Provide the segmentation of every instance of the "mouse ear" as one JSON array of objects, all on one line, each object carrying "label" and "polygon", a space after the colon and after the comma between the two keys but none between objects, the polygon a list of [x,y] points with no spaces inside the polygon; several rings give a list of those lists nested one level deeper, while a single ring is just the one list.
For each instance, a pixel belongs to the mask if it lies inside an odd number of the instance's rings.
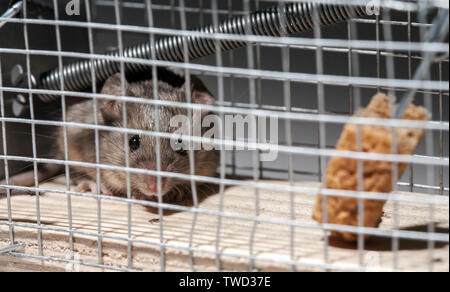
[{"label": "mouse ear", "polygon": [[[111,122],[117,120],[122,119],[122,101],[118,100],[101,100],[100,104],[100,108],[102,115],[106,122]],[[102,94],[118,96],[122,96],[122,87],[121,74],[117,72],[116,74],[108,78],[104,84],[100,94]],[[129,83],[125,79],[124,83],[125,95],[128,96],[132,96],[132,94]]]},{"label": "mouse ear", "polygon": [[[215,103],[215,99],[213,96],[200,79],[195,76],[191,75],[190,80],[191,78],[191,98],[192,102],[197,104],[212,105]],[[207,110],[202,110],[202,117],[206,116],[211,111]],[[186,85],[183,85],[182,90],[186,92]]]}]

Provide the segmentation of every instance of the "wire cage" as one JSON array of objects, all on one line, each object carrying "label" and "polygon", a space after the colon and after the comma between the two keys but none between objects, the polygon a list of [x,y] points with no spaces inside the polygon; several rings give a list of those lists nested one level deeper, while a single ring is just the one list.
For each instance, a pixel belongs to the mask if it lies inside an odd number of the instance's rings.
[{"label": "wire cage", "polygon": [[[0,68],[1,136],[0,235],[0,270],[67,270],[172,271],[176,270],[211,271],[331,271],[392,271],[403,270],[448,271],[449,137],[448,2],[439,0],[415,1],[391,0],[270,1],[262,0],[83,0],[23,0],[0,3]],[[163,130],[167,117],[158,115],[160,108],[180,109],[191,119],[199,111],[211,113],[226,125],[227,116],[242,118],[245,127],[231,126],[231,135],[221,134],[205,143],[216,148],[217,171],[209,176],[199,170],[213,158],[196,156],[196,149],[185,150],[185,172],[166,169],[167,140],[174,136]],[[109,126],[98,116],[105,100],[129,109],[135,105],[156,110],[136,118],[150,121],[154,128],[130,128],[128,111],[122,111],[120,126]],[[330,186],[328,170],[334,157],[344,157],[357,165],[354,171],[355,188],[336,189]],[[339,224],[328,220],[330,196],[354,200],[356,224]],[[367,151],[361,137],[364,126],[384,128],[393,140],[392,152]],[[379,91],[391,97],[388,101],[400,104],[390,118],[358,116]],[[367,162],[388,165],[390,191],[368,190],[365,184]],[[133,165],[131,137],[137,137],[144,143],[153,139],[154,160],[151,168]],[[84,141],[70,140],[69,129],[93,134],[91,161],[71,158],[68,151]],[[422,142],[410,153],[397,153],[394,133],[406,129],[419,129],[423,135]],[[133,176],[154,177],[155,197],[136,196]],[[107,171],[122,172],[122,193],[111,195],[101,187]],[[401,115],[409,101],[421,106],[430,114],[426,121],[401,120]],[[76,167],[89,168],[94,187],[87,191],[80,190],[73,182]],[[336,146],[347,124],[356,125],[355,148],[349,152]],[[364,224],[370,199],[385,204],[380,222],[373,226]],[[168,199],[162,189],[164,182],[171,179],[183,180],[187,187],[177,191],[184,196]],[[126,82],[150,81],[151,95],[144,97],[127,92]],[[186,98],[183,102],[164,98],[158,80],[185,92]],[[214,102],[195,103],[198,79],[214,97]],[[120,94],[112,94],[101,89],[115,73],[120,73]],[[115,141],[123,152],[117,153],[102,138],[105,132],[117,133]],[[43,165],[57,165],[60,169],[59,176],[41,178]],[[83,106],[86,101],[93,102],[90,116],[79,110],[77,120],[70,108]],[[318,197],[324,198],[319,207],[326,215],[318,222],[311,218]],[[202,139],[190,131],[181,138],[191,146]],[[112,163],[101,151],[120,156],[123,164]],[[341,232],[353,233],[356,237],[350,242],[335,235]],[[15,181],[24,172],[32,175],[26,185]],[[55,156],[57,143],[63,151]]]}]

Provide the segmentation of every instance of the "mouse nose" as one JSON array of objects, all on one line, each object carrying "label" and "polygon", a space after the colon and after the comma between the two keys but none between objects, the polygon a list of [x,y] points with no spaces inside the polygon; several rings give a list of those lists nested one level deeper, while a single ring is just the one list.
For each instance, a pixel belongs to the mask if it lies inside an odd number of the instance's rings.
[{"label": "mouse nose", "polygon": [[[144,178],[146,186],[151,192],[156,193],[158,192],[158,177],[155,175],[145,175],[145,178]],[[153,162],[149,162],[145,164],[145,169],[152,170],[154,171],[157,170],[156,164]],[[165,177],[161,177],[161,190],[163,189],[165,185],[166,179]],[[164,171],[163,165],[161,165],[161,171]]]},{"label": "mouse nose", "polygon": [[[158,191],[158,180],[157,176],[147,176],[146,179],[146,184],[148,189],[154,193],[157,193]],[[161,190],[164,188],[165,184],[166,178],[162,177],[161,178]]]}]

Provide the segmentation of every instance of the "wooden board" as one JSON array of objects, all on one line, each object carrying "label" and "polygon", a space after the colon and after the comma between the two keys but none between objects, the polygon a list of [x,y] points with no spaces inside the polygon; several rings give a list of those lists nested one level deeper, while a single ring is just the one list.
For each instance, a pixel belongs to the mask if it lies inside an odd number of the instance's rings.
[{"label": "wooden board", "polygon": [[[128,203],[105,199],[101,200],[101,233],[103,234],[101,264],[118,268],[147,271],[159,271],[161,267],[160,256],[164,254],[166,271],[217,271],[219,262],[222,269],[230,271],[248,271],[250,266],[249,254],[252,229],[256,228],[253,242],[254,268],[261,271],[291,271],[289,263],[291,256],[290,233],[294,234],[294,260],[300,264],[295,267],[296,271],[321,271],[324,263],[324,232],[318,228],[296,227],[292,231],[290,227],[284,224],[261,222],[256,224],[244,216],[255,216],[255,200],[253,188],[245,187],[228,187],[224,193],[223,211],[230,215],[237,214],[245,218],[222,217],[219,250],[222,254],[218,259],[215,253],[219,216],[199,213],[192,233],[193,213],[185,211],[164,215],[163,224],[163,242],[167,247],[160,249],[160,225],[157,212],[136,204],[131,204],[131,238],[136,241],[131,244],[131,258],[127,258],[128,242]],[[392,252],[392,238],[377,237],[367,241],[361,255],[355,245],[334,240],[327,246],[329,268],[354,270],[359,268],[360,261],[365,269],[392,270],[396,259],[397,269],[408,271],[427,271],[430,267],[430,257],[434,271],[449,271],[449,243],[434,243],[433,254],[429,253],[426,241],[400,240],[397,253]],[[69,270],[94,271],[107,270],[92,265],[99,264],[97,228],[97,199],[71,195],[74,259],[89,265],[78,265],[39,258],[22,257],[5,254],[0,255],[0,271],[64,271]],[[70,258],[70,251],[68,227],[68,200],[65,194],[47,193],[40,196],[40,214],[42,230],[42,256],[65,260]],[[13,221],[21,226],[14,226],[15,241],[26,246],[16,252],[39,257],[38,236],[36,225],[36,197],[24,195],[12,197],[11,201]],[[427,232],[430,215],[428,204],[398,202],[398,223],[400,229]],[[259,211],[262,218],[289,219],[291,207],[289,194],[277,191],[259,190]],[[314,223],[310,215],[316,196],[296,193],[293,211],[297,222]],[[437,205],[433,211],[435,232],[448,234],[449,212],[448,205]],[[219,211],[219,197],[215,188],[211,188],[211,194],[204,194],[199,206],[202,210]],[[380,229],[393,229],[394,219],[392,202],[387,202]],[[0,249],[9,246],[9,226],[2,224],[0,228]],[[42,188],[65,190],[64,178],[41,185]],[[0,223],[7,222],[7,199],[0,199]],[[191,254],[192,262],[188,251],[190,238],[194,250]],[[317,183],[297,183],[297,185],[318,186]],[[286,184],[275,180],[273,183]],[[427,195],[413,194],[419,197]],[[189,201],[182,204],[189,206]]]}]

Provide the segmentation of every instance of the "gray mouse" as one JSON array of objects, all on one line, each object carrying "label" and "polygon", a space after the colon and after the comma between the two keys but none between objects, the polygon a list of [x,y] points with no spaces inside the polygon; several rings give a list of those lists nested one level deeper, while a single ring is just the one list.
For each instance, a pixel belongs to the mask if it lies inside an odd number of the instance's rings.
[{"label": "gray mouse", "polygon": [[[125,134],[129,152],[129,167],[138,169],[157,170],[156,137],[147,135],[138,135],[113,131],[99,130],[99,160],[101,164],[126,167],[125,150]],[[95,140],[95,130],[77,127],[66,126],[67,135],[68,159],[71,160],[96,164]],[[179,146],[175,148],[168,138],[160,138],[160,167],[161,171],[190,174],[189,154],[186,148],[187,143],[179,138],[176,142]],[[122,87],[121,75],[117,73],[109,78],[104,84],[101,93],[110,95],[121,96],[124,87],[126,96],[142,98],[153,98],[153,81],[149,80],[134,82],[125,81]],[[156,131],[155,116],[155,105],[127,102],[126,106],[127,128],[132,129],[151,131]],[[123,103],[119,100],[97,99],[97,106],[98,110],[97,117],[98,124],[115,127],[123,127]],[[146,200],[155,200],[158,193],[156,176],[130,172],[130,180],[131,194],[134,198]],[[100,189],[102,194],[106,195],[125,196],[127,192],[126,175],[124,171],[100,169]],[[75,191],[97,193],[96,169],[78,166],[70,166],[70,177],[76,185]],[[202,149],[194,151],[195,175],[204,176],[214,176],[219,162],[219,155],[217,150],[206,150]],[[90,99],[68,107],[66,114],[67,122],[94,124],[94,101]],[[158,80],[158,96],[160,100],[179,102],[187,102],[186,83],[177,88],[166,82]],[[179,200],[182,192],[190,186],[191,181],[161,176],[161,194],[166,198],[176,196]],[[177,129],[170,126],[170,119],[176,115],[187,115],[187,109],[173,106],[159,106],[159,132],[174,133]],[[191,99],[193,103],[210,105],[215,102],[214,98],[197,76],[191,76]],[[43,181],[62,171],[62,165],[39,165],[38,172],[38,181]],[[10,178],[10,185],[34,186],[34,172],[30,171]],[[64,160],[65,155],[64,146],[64,127],[58,128],[55,158]],[[205,111],[200,112],[202,118],[209,112]],[[202,134],[208,129],[202,127]]]}]

